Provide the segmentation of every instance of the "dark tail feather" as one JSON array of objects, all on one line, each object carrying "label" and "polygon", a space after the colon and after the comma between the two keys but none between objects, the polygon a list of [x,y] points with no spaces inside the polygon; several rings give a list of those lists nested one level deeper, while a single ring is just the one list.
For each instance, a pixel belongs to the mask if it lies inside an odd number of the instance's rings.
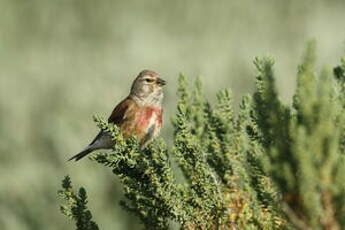
[{"label": "dark tail feather", "polygon": [[95,149],[89,147],[79,153],[70,158],[68,161],[74,160],[77,161],[84,157],[90,153]]}]

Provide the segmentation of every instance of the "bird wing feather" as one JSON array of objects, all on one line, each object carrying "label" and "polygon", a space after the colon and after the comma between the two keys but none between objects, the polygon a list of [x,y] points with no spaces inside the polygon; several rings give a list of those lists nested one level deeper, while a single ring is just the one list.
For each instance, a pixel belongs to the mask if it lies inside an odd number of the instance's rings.
[{"label": "bird wing feather", "polygon": [[[133,105],[136,104],[131,98],[126,98],[117,105],[113,110],[111,114],[108,119],[108,122],[111,123],[118,125],[120,127],[124,120],[128,119],[128,115],[127,113],[131,111],[129,110],[132,110]],[[89,145],[93,145],[96,141],[97,140],[101,138],[104,134],[103,130],[102,132],[101,130],[98,134],[92,141]]]},{"label": "bird wing feather", "polygon": [[134,104],[137,104],[130,98],[126,98],[117,105],[112,112],[108,119],[109,124],[110,123],[113,123],[117,125],[122,123],[127,117],[127,112],[131,110]]}]

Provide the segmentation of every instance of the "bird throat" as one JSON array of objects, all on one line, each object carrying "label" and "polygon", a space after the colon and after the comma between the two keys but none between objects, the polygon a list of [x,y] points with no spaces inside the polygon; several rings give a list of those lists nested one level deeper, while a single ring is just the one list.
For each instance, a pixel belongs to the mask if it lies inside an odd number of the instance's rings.
[{"label": "bird throat", "polygon": [[130,96],[129,97],[133,99],[137,103],[142,106],[155,107],[161,107],[163,98],[163,93],[160,91],[156,92],[149,95],[145,95],[130,94]]}]

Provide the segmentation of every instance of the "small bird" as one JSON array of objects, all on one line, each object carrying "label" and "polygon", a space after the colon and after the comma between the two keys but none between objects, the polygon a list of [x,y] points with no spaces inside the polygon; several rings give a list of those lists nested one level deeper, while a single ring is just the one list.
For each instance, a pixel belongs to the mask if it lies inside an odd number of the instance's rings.
[{"label": "small bird", "polygon": [[[163,86],[167,83],[156,72],[148,70],[142,70],[133,82],[129,95],[116,106],[108,119],[108,122],[117,125],[120,129],[124,137],[135,135],[138,139],[141,149],[142,149],[156,137],[158,136],[162,125],[162,114]],[[98,135],[94,139],[84,150],[69,159],[77,161],[84,157],[95,150],[102,149],[110,149],[115,144],[112,140],[110,135],[104,131],[100,131]]]}]

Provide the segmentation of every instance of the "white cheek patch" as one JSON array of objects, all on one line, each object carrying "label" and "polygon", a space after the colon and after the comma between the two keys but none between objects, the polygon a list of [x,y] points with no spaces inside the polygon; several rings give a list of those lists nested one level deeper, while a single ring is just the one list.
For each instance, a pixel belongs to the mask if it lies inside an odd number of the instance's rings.
[{"label": "white cheek patch", "polygon": [[149,93],[151,91],[149,86],[148,85],[144,85],[143,87],[143,91],[146,93]]}]

